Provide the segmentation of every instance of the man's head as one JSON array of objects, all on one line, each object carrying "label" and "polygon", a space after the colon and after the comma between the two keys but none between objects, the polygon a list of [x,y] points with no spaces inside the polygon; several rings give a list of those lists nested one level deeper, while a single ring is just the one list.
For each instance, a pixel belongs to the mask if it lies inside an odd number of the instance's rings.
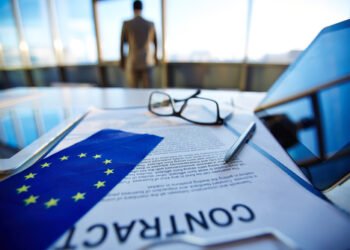
[{"label": "man's head", "polygon": [[142,8],[143,8],[142,3],[140,0],[135,0],[133,4],[133,9],[135,14],[137,15],[141,14]]}]

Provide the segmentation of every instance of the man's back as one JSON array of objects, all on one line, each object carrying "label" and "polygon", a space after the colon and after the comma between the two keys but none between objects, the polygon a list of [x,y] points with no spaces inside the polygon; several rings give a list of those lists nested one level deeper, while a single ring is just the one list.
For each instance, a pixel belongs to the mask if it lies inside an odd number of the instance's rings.
[{"label": "man's back", "polygon": [[154,24],[144,19],[140,16],[136,16],[136,17],[130,20],[124,22],[122,32],[122,41],[127,42],[129,46],[129,50],[127,62],[127,67],[135,69],[143,69],[154,64],[154,59],[150,50],[150,45],[154,42],[155,38],[155,31]]}]

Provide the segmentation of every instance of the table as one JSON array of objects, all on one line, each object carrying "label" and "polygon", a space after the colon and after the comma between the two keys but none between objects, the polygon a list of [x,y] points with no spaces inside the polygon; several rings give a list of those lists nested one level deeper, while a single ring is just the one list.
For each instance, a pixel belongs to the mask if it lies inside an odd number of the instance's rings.
[{"label": "table", "polygon": [[[149,94],[155,89],[100,88],[74,85],[64,86],[57,87],[24,87],[5,90],[0,92],[0,170],[3,165],[12,166],[18,166],[23,164],[30,159],[35,152],[40,148],[44,147],[74,121],[78,117],[85,113],[92,107],[108,109],[131,107],[146,107],[148,103]],[[225,107],[231,110],[233,106],[243,109],[251,113],[265,95],[264,93],[252,92],[241,92],[233,90],[202,90],[201,96],[214,99],[219,102],[220,107]],[[177,98],[184,98],[194,93],[196,89],[162,89]],[[10,162],[2,160],[12,158]],[[20,151],[20,155],[16,153]]]},{"label": "table", "polygon": [[[17,157],[12,164],[14,165],[23,161],[31,155],[35,149],[39,147],[51,138],[66,125],[64,123],[71,120],[85,112],[91,107],[102,108],[110,108],[143,107],[147,106],[149,94],[156,89],[101,88],[82,86],[70,86],[64,87],[24,87],[5,90],[0,92],[0,167],[3,156],[2,154],[13,155],[20,150],[22,154],[16,155]],[[202,96],[214,99],[220,104],[220,107],[241,109],[245,112],[251,113],[254,109],[265,96],[265,93],[253,92],[242,92],[235,90],[202,90]],[[340,204],[350,212],[349,200],[350,194],[350,181],[347,181],[341,189],[337,189],[329,193],[332,198],[336,197]],[[195,89],[161,89],[171,95],[178,98],[186,97],[195,92]],[[61,127],[57,124],[62,124]]]}]

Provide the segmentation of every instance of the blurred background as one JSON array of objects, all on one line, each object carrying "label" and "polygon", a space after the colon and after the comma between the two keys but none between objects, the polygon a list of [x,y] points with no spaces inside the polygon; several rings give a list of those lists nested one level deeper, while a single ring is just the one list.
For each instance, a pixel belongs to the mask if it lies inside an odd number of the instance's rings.
[{"label": "blurred background", "polygon": [[[161,63],[153,71],[153,88],[169,87],[221,89],[225,88],[258,91],[265,91],[274,82],[287,66],[295,60],[322,28],[350,18],[350,0],[190,0],[143,0],[144,7],[143,16],[155,23],[159,47],[158,55]],[[119,51],[122,22],[133,17],[132,0],[0,0],[0,89],[21,86],[50,86],[59,83],[78,83],[104,87],[127,87],[124,73],[119,67]]]}]

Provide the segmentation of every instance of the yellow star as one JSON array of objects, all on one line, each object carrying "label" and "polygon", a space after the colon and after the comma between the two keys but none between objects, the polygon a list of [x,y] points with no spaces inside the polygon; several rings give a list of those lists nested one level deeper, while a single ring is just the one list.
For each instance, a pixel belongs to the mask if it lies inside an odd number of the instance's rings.
[{"label": "yellow star", "polygon": [[26,180],[35,178],[36,173],[29,173],[28,175],[24,176]]},{"label": "yellow star", "polygon": [[19,194],[25,192],[27,192],[30,186],[22,185],[24,186],[22,186],[19,188],[17,188],[17,193]]},{"label": "yellow star", "polygon": [[95,184],[93,185],[96,186],[97,190],[98,189],[101,187],[105,187],[105,181],[99,181]]},{"label": "yellow star", "polygon": [[36,200],[40,197],[38,196],[34,196],[33,195],[29,196],[26,200],[25,198],[24,200],[26,207],[27,205],[36,203]]},{"label": "yellow star", "polygon": [[77,156],[80,158],[82,158],[87,156],[87,154],[86,153],[82,153]]},{"label": "yellow star", "polygon": [[59,199],[57,199],[51,198],[49,201],[45,202],[46,209],[47,208],[49,208],[53,206],[57,206]]},{"label": "yellow star", "polygon": [[99,154],[97,154],[92,157],[95,159],[101,158],[101,155]]},{"label": "yellow star", "polygon": [[87,193],[81,193],[79,192],[75,195],[71,197],[74,199],[75,203],[76,202],[79,200],[85,199],[85,194]]},{"label": "yellow star", "polygon": [[108,159],[104,160],[103,162],[105,165],[113,163],[112,162],[112,160]]},{"label": "yellow star", "polygon": [[107,175],[109,175],[114,173],[114,170],[112,169],[107,169],[107,170],[103,172]]},{"label": "yellow star", "polygon": [[44,168],[48,167],[52,164],[50,163],[46,162],[43,164],[41,164],[41,167]]},{"label": "yellow star", "polygon": [[68,160],[69,156],[63,156],[59,159],[62,161]]}]

